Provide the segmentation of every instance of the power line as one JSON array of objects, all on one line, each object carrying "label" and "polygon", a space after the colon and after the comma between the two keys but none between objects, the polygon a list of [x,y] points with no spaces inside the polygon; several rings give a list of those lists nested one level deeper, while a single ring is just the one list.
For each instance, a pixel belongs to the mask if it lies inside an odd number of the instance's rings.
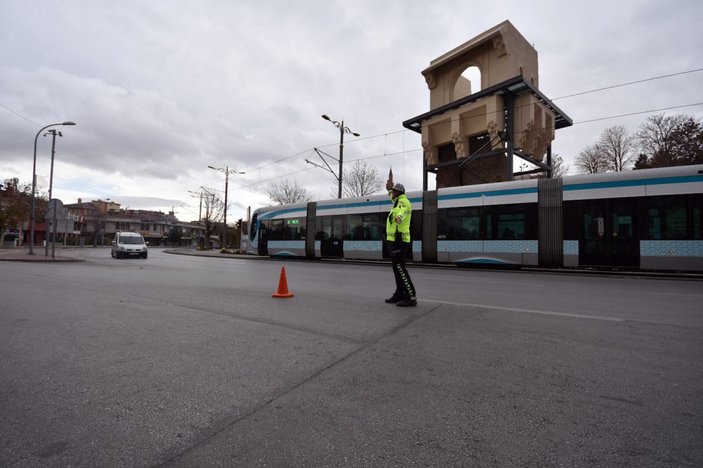
[{"label": "power line", "polygon": [[[699,68],[670,74],[657,76],[604,87],[563,96],[551,100],[551,101],[573,97],[626,86],[687,74],[703,71],[703,68]],[[573,125],[643,114],[703,105],[703,103],[694,103],[690,104],[642,111],[573,122]],[[356,159],[351,159],[347,162],[372,159],[422,151],[422,148],[417,148],[394,153],[361,157]],[[310,170],[315,168],[307,168],[302,170],[258,181],[241,187],[242,188],[253,186],[265,182],[296,174]],[[349,141],[356,142],[382,137],[386,138],[390,134],[396,134],[411,131],[407,129],[364,137]],[[314,150],[314,148],[306,150],[263,165],[252,170],[256,170],[296,157]],[[519,133],[525,133],[538,131],[546,128],[534,128],[529,130],[524,130]],[[504,110],[483,113],[483,117],[492,114],[499,114],[504,112]],[[336,143],[317,146],[317,148],[322,148],[336,146]],[[465,119],[474,118],[478,115],[473,115]],[[520,108],[525,106],[516,106],[516,110]],[[451,122],[445,122],[447,125]]]},{"label": "power line", "polygon": [[[701,106],[703,102],[697,103],[653,109],[592,119],[574,122],[574,125],[630,116],[690,107]],[[351,162],[378,158],[422,151],[422,148],[417,148],[396,152],[362,157],[346,161]],[[265,182],[282,178],[310,170],[315,168],[307,168],[302,170],[273,177],[248,184],[240,187],[241,188],[250,187]],[[521,133],[528,133],[546,129],[546,127],[540,127],[522,131]],[[284,158],[278,161],[292,158],[306,152],[302,152],[295,155]],[[374,137],[384,136],[386,134],[381,134]],[[268,166],[276,162],[267,164]],[[404,131],[393,132],[400,133]],[[488,115],[489,113],[483,114]]]},{"label": "power line", "polygon": [[[310,148],[305,150],[289,156],[286,156],[282,158],[259,166],[254,168],[247,168],[247,172],[253,172],[277,163],[308,153],[314,150],[314,148]],[[326,146],[332,146],[331,144]]]},{"label": "power line", "polygon": [[[282,178],[305,172],[316,168],[313,167],[307,168],[293,172],[287,173],[280,175],[261,180],[244,185],[236,187],[240,189],[251,187],[263,183]],[[389,156],[387,157],[393,156],[421,151],[422,151],[422,148],[417,148],[396,152],[370,156],[352,159],[345,161],[349,163],[357,161],[384,157]]]},{"label": "power line", "polygon": [[390,153],[386,153],[378,155],[368,156],[355,159],[351,159],[346,162],[351,162],[364,160],[380,158],[390,156],[400,155],[402,154],[411,153],[424,150],[421,148],[417,148],[413,149],[406,150]]},{"label": "power line", "polygon": [[17,112],[1,103],[0,102],[0,107],[2,107],[13,114],[30,123],[38,127],[42,125],[37,123]]},{"label": "power line", "polygon": [[599,121],[630,116],[663,111],[703,105],[703,102],[698,103],[662,108],[636,112],[605,117],[598,118],[587,120],[582,121],[574,122],[574,125]]},{"label": "power line", "polygon": [[[339,143],[329,143],[304,150],[292,155],[284,157],[274,161],[269,162],[254,168],[248,168],[247,171],[252,172],[289,159],[314,151],[315,148],[324,148],[329,147],[338,146]],[[400,130],[366,137],[362,137],[351,140],[345,141],[345,145],[346,144],[377,138],[384,136],[401,133],[409,131],[410,130],[404,129]]]},{"label": "power line", "polygon": [[631,85],[646,82],[653,81],[665,78],[687,74],[692,73],[703,71],[703,67],[698,69],[696,69],[664,75],[662,75],[648,78],[614,85],[608,86],[587,91],[580,92],[551,99],[551,101],[573,97],[592,93],[607,90]]},{"label": "power line", "polygon": [[262,183],[267,182],[285,177],[291,176],[300,173],[308,171],[316,168],[310,167],[297,171],[288,173],[278,176],[276,176],[254,182],[244,185],[238,186],[237,188],[241,189],[257,185]]}]

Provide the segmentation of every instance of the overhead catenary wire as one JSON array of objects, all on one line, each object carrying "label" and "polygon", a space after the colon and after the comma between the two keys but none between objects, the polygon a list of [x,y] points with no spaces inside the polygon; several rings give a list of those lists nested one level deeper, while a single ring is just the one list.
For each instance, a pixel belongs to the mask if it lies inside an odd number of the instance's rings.
[{"label": "overhead catenary wire", "polygon": [[689,104],[676,106],[674,106],[635,112],[604,117],[597,118],[575,122],[574,121],[574,125],[606,120],[644,114],[684,108],[691,107],[699,106],[703,106],[703,102]]},{"label": "overhead catenary wire", "polygon": [[611,85],[595,89],[571,94],[551,99],[552,101],[574,97],[621,87],[667,78],[686,74],[699,72],[703,71],[703,68],[699,68],[697,69],[689,70],[670,74],[657,76],[639,80],[632,81],[615,85]]},{"label": "overhead catenary wire", "polygon": [[[699,72],[703,71],[703,67],[689,70],[646,78],[607,86],[591,90],[584,91],[558,97],[550,100],[553,101],[613,89],[666,78]],[[691,103],[682,105],[623,114],[578,121],[573,122],[573,125],[611,119],[616,118],[662,111],[701,105],[700,103]],[[410,130],[405,129],[401,130],[388,132],[350,140],[347,144],[383,137],[400,133],[404,134]],[[312,148],[265,164],[254,169],[253,170],[272,165],[314,150],[314,148]],[[486,116],[493,113],[498,114],[504,112],[504,110],[500,110],[479,114],[473,114],[460,120],[470,119],[479,116]],[[544,127],[521,131],[520,133],[525,133],[537,131],[546,129]],[[336,146],[337,142],[315,147],[322,148]],[[525,104],[527,105],[517,106],[517,110],[532,104]],[[450,122],[441,122],[438,124],[450,124]],[[359,159],[371,159],[379,156],[377,156]]]},{"label": "overhead catenary wire", "polygon": [[[573,125],[577,125],[606,120],[644,114],[698,106],[703,106],[703,102],[660,108],[602,117],[591,119],[573,122]],[[421,147],[397,152],[366,156],[354,159],[348,159],[347,163],[359,160],[366,160],[405,154],[422,151]],[[269,178],[240,187],[243,188],[253,186],[260,183],[278,179],[309,170],[314,168],[307,168],[307,169]],[[517,133],[524,133],[535,132],[546,129],[546,127],[536,127],[531,129],[522,131]],[[376,138],[387,134],[381,134],[371,137],[366,138]],[[411,131],[406,129],[395,133],[403,133]],[[302,152],[295,155],[297,156],[306,152]],[[284,158],[289,159],[294,156]],[[403,139],[403,145],[405,143]]]},{"label": "overhead catenary wire", "polygon": [[1,103],[0,102],[0,107],[2,107],[11,113],[24,120],[38,127],[41,127],[41,125],[28,118],[16,111],[5,105]]},{"label": "overhead catenary wire", "polygon": [[[560,100],[632,85],[703,71],[703,67],[689,70],[646,78],[574,93],[551,99],[550,101]],[[573,122],[573,125],[583,124],[600,121],[650,113],[699,106],[703,105],[702,102],[693,103],[614,115],[582,120]],[[314,147],[266,163],[247,170],[251,172],[258,171],[264,168],[281,163],[299,156],[307,154],[314,150]],[[382,137],[387,139],[388,135],[403,133],[403,147],[405,146],[404,135],[411,130],[404,129],[400,130],[362,137],[346,142],[350,144]],[[367,156],[347,160],[350,162],[399,155],[423,150],[420,148],[407,150],[403,149],[403,151],[378,155]],[[288,173],[282,175],[260,180],[240,187],[245,188],[307,171],[315,168],[307,168],[302,170]],[[9,107],[0,103],[1,107],[16,116],[34,125],[40,125]],[[319,148],[332,147],[338,145],[336,143],[315,146]],[[525,130],[520,133],[535,132],[545,128],[534,128],[529,130]],[[493,113],[500,113],[505,111],[494,111],[481,114],[485,116]],[[474,118],[479,115],[473,115],[465,118]],[[516,110],[522,107],[518,106]]]}]

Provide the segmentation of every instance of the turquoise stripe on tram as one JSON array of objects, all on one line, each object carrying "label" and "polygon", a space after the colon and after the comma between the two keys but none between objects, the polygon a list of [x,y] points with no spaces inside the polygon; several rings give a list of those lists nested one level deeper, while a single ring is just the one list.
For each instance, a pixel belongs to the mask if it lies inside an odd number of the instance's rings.
[{"label": "turquoise stripe on tram", "polygon": [[569,185],[564,185],[563,189],[564,191],[587,190],[628,187],[634,187],[648,185],[659,185],[685,183],[690,183],[703,182],[703,175],[692,175],[690,176],[685,176],[645,179],[641,179],[617,181],[594,182]]},{"label": "turquoise stripe on tram", "polygon": [[441,201],[461,199],[476,198],[483,196],[489,197],[496,196],[506,196],[530,194],[537,194],[537,187],[527,187],[529,188],[510,189],[464,193],[441,195],[438,196],[438,200]]}]

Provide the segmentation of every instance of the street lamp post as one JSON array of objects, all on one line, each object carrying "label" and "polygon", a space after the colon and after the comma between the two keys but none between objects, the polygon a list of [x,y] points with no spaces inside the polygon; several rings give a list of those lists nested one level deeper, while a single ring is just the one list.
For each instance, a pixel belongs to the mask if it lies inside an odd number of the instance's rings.
[{"label": "street lamp post", "polygon": [[38,136],[46,129],[55,126],[62,126],[60,125],[69,126],[76,125],[75,122],[67,121],[66,122],[47,125],[39,130],[35,137],[34,144],[33,170],[32,183],[32,196],[30,221],[31,227],[30,241],[29,256],[34,254],[33,248],[35,231],[35,202],[36,180],[36,162],[37,144]]},{"label": "street lamp post", "polygon": [[349,133],[359,138],[360,134],[352,131],[344,125],[343,119],[341,122],[333,120],[328,116],[323,114],[322,118],[332,123],[336,127],[340,130],[339,157],[338,161],[339,165],[338,184],[338,198],[342,199],[342,189],[343,167],[343,157],[344,135],[345,133]]},{"label": "street lamp post", "polygon": [[226,175],[225,186],[224,214],[223,236],[221,248],[225,248],[226,237],[227,229],[226,221],[227,217],[228,197],[228,178],[230,174],[245,174],[246,172],[242,171],[238,171],[231,169],[227,166],[224,168],[217,168],[212,166],[208,166],[208,168],[218,171],[222,172]]}]

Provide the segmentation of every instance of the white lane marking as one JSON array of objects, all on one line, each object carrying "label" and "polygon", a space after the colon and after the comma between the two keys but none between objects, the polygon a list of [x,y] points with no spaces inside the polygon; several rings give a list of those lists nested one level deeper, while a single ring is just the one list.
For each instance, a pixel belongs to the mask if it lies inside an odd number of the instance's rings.
[{"label": "white lane marking", "polygon": [[624,322],[624,319],[593,315],[594,316],[587,315],[566,313],[564,312],[555,312],[517,308],[494,306],[482,304],[458,303],[445,301],[422,299],[417,300],[421,302],[452,305],[463,307],[472,307],[521,313],[565,317],[573,318],[597,320],[617,322]]}]

